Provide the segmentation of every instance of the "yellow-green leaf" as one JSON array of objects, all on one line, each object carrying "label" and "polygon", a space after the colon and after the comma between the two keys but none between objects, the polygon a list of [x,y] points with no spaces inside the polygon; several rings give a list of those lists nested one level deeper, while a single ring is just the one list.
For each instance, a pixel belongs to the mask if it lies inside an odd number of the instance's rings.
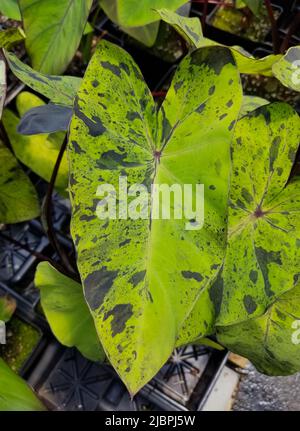
[{"label": "yellow-green leaf", "polygon": [[211,290],[211,294],[214,299],[218,315],[217,324],[223,326],[243,321],[263,314],[267,308],[283,293],[297,282],[299,275],[300,249],[300,221],[299,217],[300,205],[300,192],[299,181],[294,181],[287,184],[300,141],[300,120],[297,113],[288,105],[283,103],[275,103],[259,108],[238,121],[232,146],[232,171],[230,191],[228,244],[222,275]]},{"label": "yellow-green leaf", "polygon": [[82,286],[68,277],[60,273],[47,262],[41,262],[37,268],[35,278],[35,286],[40,289],[41,299],[41,304],[46,316],[48,322],[54,334],[60,343],[68,347],[76,347],[84,356],[93,361],[104,361],[105,355],[98,339],[93,319],[84,298]]},{"label": "yellow-green leaf", "polygon": [[[158,110],[139,70],[131,57],[119,47],[103,41],[98,46],[87,70],[74,105],[74,116],[71,124],[68,151],[70,163],[70,193],[73,211],[71,228],[78,255],[78,265],[84,287],[85,296],[94,317],[98,334],[109,359],[133,395],[155,375],[168,358],[177,342],[183,344],[212,332],[214,309],[207,289],[218,272],[224,256],[228,181],[230,167],[229,146],[242,98],[239,74],[229,49],[218,47],[195,50],[181,62],[162,107]],[[119,188],[119,175],[127,177],[128,185],[145,184],[149,190],[152,184],[205,184],[205,223],[202,229],[188,230],[196,226],[198,220],[135,219],[118,219],[100,220],[95,213],[101,198],[97,196],[97,186],[107,183]],[[152,214],[158,208],[147,198]],[[183,324],[188,328],[182,332]]]},{"label": "yellow-green leaf", "polygon": [[27,383],[14,373],[0,357],[0,411],[41,411],[46,410]]},{"label": "yellow-green leaf", "polygon": [[57,75],[62,74],[73,57],[79,45],[88,17],[93,0],[53,0],[49,1],[39,0],[19,0],[19,4],[23,20],[23,23],[26,35],[26,47],[32,62],[33,68],[43,73]]},{"label": "yellow-green leaf", "polygon": [[[298,282],[296,286],[276,299],[262,316],[234,325],[223,327],[219,327],[217,333],[219,341],[232,351],[248,358],[260,372],[273,376],[293,374],[300,371],[300,357],[299,353],[300,343],[300,285]],[[298,180],[298,188],[300,184]]]}]

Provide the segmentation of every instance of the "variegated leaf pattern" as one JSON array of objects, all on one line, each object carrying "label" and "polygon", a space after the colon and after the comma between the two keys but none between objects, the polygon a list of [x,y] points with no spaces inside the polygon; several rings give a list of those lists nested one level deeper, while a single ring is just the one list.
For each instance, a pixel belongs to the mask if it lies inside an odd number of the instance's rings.
[{"label": "variegated leaf pattern", "polygon": [[[186,341],[198,338],[211,331],[214,309],[207,289],[221,265],[225,243],[227,193],[230,164],[229,145],[242,99],[239,75],[230,51],[221,47],[206,48],[194,51],[181,62],[162,107],[158,110],[137,66],[127,52],[103,40],[98,46],[87,70],[74,107],[75,114],[71,123],[69,143],[70,179],[70,193],[73,211],[71,228],[78,255],[78,264],[84,287],[85,296],[95,320],[100,339],[109,359],[133,395],[158,371],[168,358],[179,336]],[[193,225],[196,220],[128,219],[99,220],[95,212],[100,199],[96,194],[98,186],[105,183],[113,185],[119,190],[119,176],[127,176],[128,186],[138,183],[150,188],[152,184],[205,184],[205,224],[201,230],[186,230],[186,223]],[[196,320],[189,320],[185,338],[180,329],[196,304]],[[151,215],[154,210],[149,197]],[[118,210],[123,202],[118,201]]]},{"label": "variegated leaf pattern", "polygon": [[297,113],[288,105],[283,103],[275,103],[259,108],[241,119],[237,124],[232,149],[233,170],[230,190],[229,211],[228,245],[222,275],[212,289],[218,313],[217,325],[227,325],[246,320],[263,314],[268,306],[280,295],[295,285],[299,277],[300,249],[300,221],[299,217],[300,203],[299,182],[295,181],[287,184],[300,140],[300,120]]},{"label": "variegated leaf pattern", "polygon": [[[300,371],[300,357],[299,353],[300,335],[300,285],[298,281],[296,286],[276,299],[269,307],[264,315],[238,324],[218,328],[217,336],[220,342],[232,351],[248,358],[260,372],[269,375],[289,375]],[[300,183],[298,178],[297,185],[300,189]]]}]

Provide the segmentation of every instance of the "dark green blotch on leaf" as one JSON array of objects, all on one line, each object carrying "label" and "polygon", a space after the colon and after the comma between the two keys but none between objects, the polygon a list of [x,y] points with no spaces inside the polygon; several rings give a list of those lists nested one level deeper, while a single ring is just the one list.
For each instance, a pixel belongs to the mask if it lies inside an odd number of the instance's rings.
[{"label": "dark green blotch on leaf", "polygon": [[87,276],[84,282],[84,290],[86,299],[91,309],[94,310],[98,309],[102,304],[106,295],[112,287],[114,281],[118,274],[118,270],[109,270],[104,266],[99,270],[95,271]]},{"label": "dark green blotch on leaf", "polygon": [[133,314],[132,309],[132,304],[119,304],[115,306],[114,307],[114,308],[106,313],[105,314],[103,320],[107,320],[111,315],[113,318],[111,322],[112,337],[123,332],[125,328],[127,322]]}]

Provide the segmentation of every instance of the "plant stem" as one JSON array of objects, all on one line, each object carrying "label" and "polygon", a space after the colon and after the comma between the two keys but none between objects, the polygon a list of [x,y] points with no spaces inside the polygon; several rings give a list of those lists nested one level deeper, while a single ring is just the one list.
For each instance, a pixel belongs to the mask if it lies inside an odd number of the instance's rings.
[{"label": "plant stem", "polygon": [[47,192],[43,206],[43,211],[45,218],[47,226],[46,227],[47,232],[46,232],[51,245],[61,260],[68,273],[72,273],[77,274],[70,262],[68,256],[57,238],[53,224],[52,217],[52,197],[55,183],[60,165],[63,155],[67,146],[68,138],[67,134],[62,144],[54,167],[49,184]]},{"label": "plant stem", "polygon": [[208,4],[209,0],[205,0],[204,2],[203,9],[202,20],[201,18],[202,24],[202,30],[204,33],[205,29],[206,22],[208,10]]},{"label": "plant stem", "polygon": [[298,11],[289,27],[288,31],[280,48],[280,52],[283,53],[289,48],[290,41],[293,34],[300,26],[300,11]]},{"label": "plant stem", "polygon": [[73,273],[71,274],[68,272],[60,265],[52,259],[44,255],[43,254],[31,249],[26,245],[11,237],[2,232],[0,232],[0,237],[1,237],[6,241],[10,242],[20,248],[26,251],[31,255],[36,257],[38,260],[42,261],[46,261],[48,262],[60,272],[64,273],[66,276],[70,277],[76,281],[78,281],[77,277],[75,277]]},{"label": "plant stem", "polygon": [[273,10],[272,7],[270,0],[264,0],[264,1],[268,14],[272,30],[272,36],[273,48],[274,54],[278,54],[279,52],[279,35],[276,20],[274,16]]}]

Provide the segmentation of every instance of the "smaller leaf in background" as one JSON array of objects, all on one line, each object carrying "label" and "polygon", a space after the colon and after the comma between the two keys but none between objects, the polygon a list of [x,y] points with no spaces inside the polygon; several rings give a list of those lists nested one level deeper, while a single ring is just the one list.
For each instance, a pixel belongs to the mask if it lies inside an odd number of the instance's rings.
[{"label": "smaller leaf in background", "polygon": [[0,142],[0,223],[16,223],[32,219],[38,216],[40,212],[38,197],[35,189],[27,176],[18,164],[18,162],[8,148],[7,148]]},{"label": "smaller leaf in background", "polygon": [[202,30],[201,25],[199,18],[192,18],[184,17],[178,14],[167,9],[158,9],[157,12],[160,16],[163,21],[173,26],[177,31],[188,43],[195,47],[199,46],[201,38],[203,38]]},{"label": "smaller leaf in background", "polygon": [[279,59],[273,66],[272,68],[274,76],[285,86],[291,89],[300,92],[300,46],[296,46],[289,49],[286,54]]},{"label": "smaller leaf in background", "polygon": [[1,0],[0,9],[0,13],[12,20],[20,21],[22,20],[20,11],[18,3],[18,0]]},{"label": "smaller leaf in background", "polygon": [[[122,26],[122,30],[129,35],[145,45],[145,46],[150,47],[155,43],[158,34],[160,21],[156,21],[156,22],[141,26],[128,27]],[[118,6],[118,0],[100,0],[100,4],[106,15],[108,16],[110,20],[119,25],[117,10]]]},{"label": "smaller leaf in background", "polygon": [[16,307],[16,302],[14,298],[8,295],[4,295],[6,296],[0,296],[0,321],[7,322],[8,322],[15,311]]},{"label": "smaller leaf in background", "polygon": [[25,34],[23,30],[19,27],[15,28],[10,28],[6,30],[0,31],[0,48],[10,49],[12,46],[20,42],[25,39]]},{"label": "smaller leaf in background", "polygon": [[[65,136],[64,132],[58,132],[51,134],[42,134],[27,136],[20,134],[17,130],[20,120],[20,118],[8,109],[4,109],[2,121],[16,157],[34,172],[47,181],[50,181],[53,169],[57,159],[60,148]],[[43,101],[38,97],[28,92],[21,92],[16,99],[17,110],[20,116],[25,115],[27,111],[35,107],[45,105]],[[66,189],[68,184],[68,164],[66,154],[64,154],[60,166],[55,184],[58,189]]]},{"label": "smaller leaf in background", "polygon": [[81,83],[81,78],[69,76],[57,76],[44,74],[36,71],[26,64],[19,60],[15,54],[5,51],[5,55],[11,70],[22,82],[37,92],[48,98],[51,102],[68,106],[72,106],[79,87]]},{"label": "smaller leaf in background", "polygon": [[59,131],[67,131],[71,120],[72,114],[73,113],[72,108],[62,106],[49,103],[50,104],[35,107],[26,112],[24,116],[22,117],[17,129],[18,133],[26,135],[32,135],[44,133],[51,133]]},{"label": "smaller leaf in background", "polygon": [[23,23],[26,34],[26,45],[27,51],[31,59],[33,67],[41,72],[49,74],[59,74],[63,73],[75,54],[80,42],[89,14],[90,9],[92,4],[92,0],[54,0],[50,1],[38,0],[19,0],[19,4],[23,20]]},{"label": "smaller leaf in background", "polygon": [[241,119],[237,122],[231,148],[232,156],[232,172],[229,198],[228,221],[228,241],[222,275],[211,291],[218,309],[217,326],[226,326],[260,316],[276,299],[295,284],[299,278],[300,244],[300,191],[299,182],[288,182],[300,141],[300,120],[298,114],[286,103],[273,103],[257,109]]},{"label": "smaller leaf in background", "polygon": [[[217,337],[220,342],[232,351],[249,359],[260,372],[269,375],[289,375],[300,371],[300,357],[299,353],[300,343],[300,282],[296,286],[275,300],[273,304],[268,308],[265,314],[257,318],[248,320],[239,324],[222,327],[217,327]],[[298,188],[300,184],[298,180]]]},{"label": "smaller leaf in background", "polygon": [[46,410],[42,404],[31,389],[24,380],[13,372],[4,361],[0,357],[0,411],[42,411]]},{"label": "smaller leaf in background", "polygon": [[[157,11],[163,20],[173,26],[181,36],[185,38],[193,49],[202,47],[217,46],[221,46],[226,47],[226,46],[212,40],[203,37],[200,22],[198,19],[198,26],[196,23],[195,18],[182,17],[176,13],[166,9],[164,9],[162,15],[158,9]],[[261,59],[255,59],[241,47],[235,46],[233,47],[228,47],[231,51],[233,55],[240,73],[251,74],[260,74],[266,76],[272,76],[272,67],[283,55],[270,55]]]},{"label": "smaller leaf in background", "polygon": [[60,273],[47,262],[43,262],[38,265],[35,277],[35,286],[40,289],[41,297],[41,303],[49,324],[54,334],[60,343],[68,347],[76,347],[84,356],[93,361],[103,361],[105,358],[105,354],[102,348],[97,335],[93,319],[84,297],[82,286],[68,277]]},{"label": "smaller leaf in background", "polygon": [[247,6],[253,13],[253,14],[258,16],[261,13],[263,5],[263,0],[237,0],[236,3],[236,7],[239,8],[243,8]]},{"label": "smaller leaf in background", "polygon": [[[158,9],[167,8],[174,11],[184,4],[187,0],[142,0],[144,1],[136,0],[116,0],[116,13],[118,22],[121,26],[128,27],[134,27],[143,26],[154,22],[159,20],[158,16],[154,9]],[[100,5],[103,7],[104,0],[100,0]]]},{"label": "smaller leaf in background", "polygon": [[243,101],[241,109],[239,114],[239,118],[240,118],[249,113],[262,106],[266,105],[270,103],[268,100],[256,96],[244,95],[243,97]]}]

